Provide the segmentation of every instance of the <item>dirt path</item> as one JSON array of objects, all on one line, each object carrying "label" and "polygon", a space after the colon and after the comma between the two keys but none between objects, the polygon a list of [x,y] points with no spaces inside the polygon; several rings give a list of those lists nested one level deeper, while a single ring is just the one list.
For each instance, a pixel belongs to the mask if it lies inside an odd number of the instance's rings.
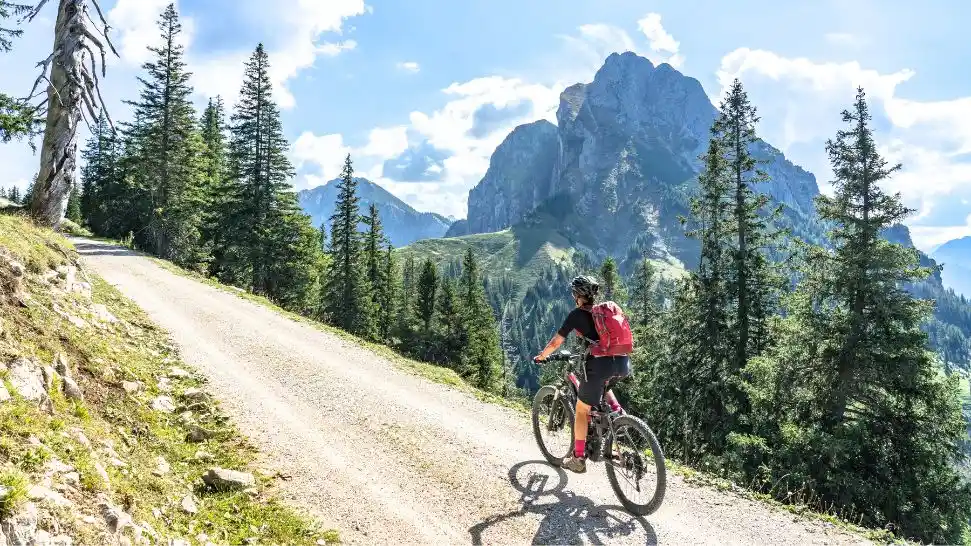
[{"label": "dirt path", "polygon": [[866,542],[821,523],[801,521],[788,513],[707,488],[691,486],[671,475],[663,508],[647,518],[634,518],[619,508],[601,465],[593,465],[586,475],[568,475],[541,462],[527,419],[514,411],[478,401],[472,397],[402,371],[375,354],[238,297],[165,270],[148,259],[115,246],[77,239],[75,243],[86,264],[142,307],[160,325],[171,332],[185,360],[209,377],[210,388],[230,415],[264,452],[274,468],[293,477],[284,486],[287,497],[339,530],[345,543],[520,543],[741,544],[841,544]]}]

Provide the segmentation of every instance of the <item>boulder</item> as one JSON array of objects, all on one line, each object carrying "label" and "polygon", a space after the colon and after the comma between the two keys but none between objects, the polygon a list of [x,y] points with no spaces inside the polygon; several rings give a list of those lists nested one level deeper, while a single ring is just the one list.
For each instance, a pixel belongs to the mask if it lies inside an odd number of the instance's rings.
[{"label": "boulder", "polygon": [[132,517],[119,507],[113,504],[107,496],[102,493],[98,498],[98,505],[102,516],[108,525],[109,529],[112,533],[116,533],[128,527],[133,525]]},{"label": "boulder", "polygon": [[167,396],[159,396],[152,401],[151,405],[152,409],[165,413],[173,413],[176,409],[175,403],[171,397]]},{"label": "boulder", "polygon": [[83,392],[72,377],[62,377],[62,391],[67,398],[72,400],[83,401]]},{"label": "boulder", "polygon": [[144,385],[140,382],[124,381],[122,383],[122,387],[125,392],[129,394],[135,394],[139,392],[143,389]]},{"label": "boulder", "polygon": [[6,546],[32,546],[37,529],[38,517],[37,507],[32,503],[27,503],[14,515],[0,521],[0,533],[6,540]]},{"label": "boulder", "polygon": [[201,477],[205,484],[214,489],[221,491],[229,491],[242,490],[255,485],[255,478],[253,474],[249,473],[219,468],[212,468]]},{"label": "boulder", "polygon": [[180,504],[181,509],[186,513],[194,515],[198,513],[198,507],[192,495],[186,495],[182,500]]},{"label": "boulder", "polygon": [[43,371],[41,366],[24,358],[19,358],[8,365],[8,379],[15,392],[27,400],[42,402],[48,398]]}]

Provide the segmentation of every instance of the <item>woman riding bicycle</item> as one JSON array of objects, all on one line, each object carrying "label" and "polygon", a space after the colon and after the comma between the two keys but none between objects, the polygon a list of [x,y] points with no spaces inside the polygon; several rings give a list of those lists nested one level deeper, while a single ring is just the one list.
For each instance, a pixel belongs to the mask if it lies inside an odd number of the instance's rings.
[{"label": "woman riding bicycle", "polygon": [[[595,357],[591,356],[588,351],[585,364],[585,375],[580,380],[575,415],[574,438],[574,454],[563,459],[561,466],[579,474],[586,471],[586,442],[590,410],[592,406],[599,404],[604,387],[613,379],[629,376],[630,372],[629,356]],[[571,331],[575,331],[588,344],[600,341],[591,311],[599,291],[599,285],[595,278],[587,276],[577,276],[571,283],[571,291],[577,307],[569,313],[561,327],[541,353],[534,358],[534,362],[541,363],[550,357],[562,344]],[[606,397],[612,411],[623,411],[612,391],[608,391]]]}]

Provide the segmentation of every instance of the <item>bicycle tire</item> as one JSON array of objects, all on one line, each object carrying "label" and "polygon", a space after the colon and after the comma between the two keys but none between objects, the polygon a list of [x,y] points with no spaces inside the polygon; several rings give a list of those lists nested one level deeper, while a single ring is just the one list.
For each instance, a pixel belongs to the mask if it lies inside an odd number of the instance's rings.
[{"label": "bicycle tire", "polygon": [[[656,511],[662,504],[666,489],[666,472],[663,451],[652,430],[639,418],[629,415],[624,415],[614,420],[614,428],[618,429],[628,426],[638,429],[640,433],[648,439],[653,456],[657,477],[654,495],[646,504],[637,504],[628,499],[621,488],[613,461],[608,461],[606,468],[607,477],[615,494],[621,502],[624,508],[633,514],[641,516],[646,516]],[[614,437],[610,437],[606,446],[605,453],[612,454]]]},{"label": "bicycle tire", "polygon": [[550,397],[555,397],[556,393],[556,389],[551,386],[544,386],[537,393],[534,398],[532,406],[532,420],[534,436],[540,450],[547,462],[554,466],[560,467],[563,457],[568,456],[573,446],[573,439],[574,419],[573,408],[569,406],[565,397],[560,397],[555,403],[560,404],[564,412],[565,425],[568,426],[570,442],[565,447],[563,455],[557,456],[552,453],[543,440],[541,429],[541,425],[539,417],[543,402]]}]

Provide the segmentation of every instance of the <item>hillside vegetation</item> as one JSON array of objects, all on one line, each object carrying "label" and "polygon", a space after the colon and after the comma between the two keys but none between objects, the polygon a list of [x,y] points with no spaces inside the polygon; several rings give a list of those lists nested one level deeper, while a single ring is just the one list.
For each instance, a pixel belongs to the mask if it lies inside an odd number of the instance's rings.
[{"label": "hillside vegetation", "polygon": [[10,544],[71,544],[105,544],[123,540],[145,543],[239,544],[245,541],[273,544],[317,544],[319,540],[337,541],[336,531],[324,531],[275,500],[271,477],[253,467],[256,453],[205,392],[204,381],[182,363],[166,335],[151,323],[143,312],[101,279],[83,270],[69,242],[51,231],[39,229],[20,216],[0,215],[0,422],[0,527]]}]

